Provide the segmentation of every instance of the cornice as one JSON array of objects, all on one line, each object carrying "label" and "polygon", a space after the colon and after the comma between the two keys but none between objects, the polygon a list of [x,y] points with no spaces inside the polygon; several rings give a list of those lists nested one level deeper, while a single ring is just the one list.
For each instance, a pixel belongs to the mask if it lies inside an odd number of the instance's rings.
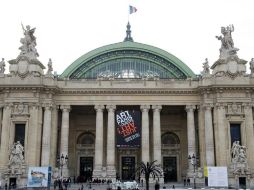
[{"label": "cornice", "polygon": [[78,94],[82,95],[87,94],[111,94],[132,95],[175,95],[197,95],[199,92],[197,90],[193,89],[169,89],[114,89],[110,88],[112,89],[62,89],[59,93],[59,95],[64,94],[66,95],[71,94]]},{"label": "cornice", "polygon": [[35,85],[21,85],[23,86],[15,85],[1,85],[0,87],[0,91],[9,91],[7,92],[16,91],[36,91],[40,92],[38,91],[44,92],[42,91],[47,92],[56,93],[60,91],[60,88],[57,86],[53,86],[37,85],[39,86]]}]

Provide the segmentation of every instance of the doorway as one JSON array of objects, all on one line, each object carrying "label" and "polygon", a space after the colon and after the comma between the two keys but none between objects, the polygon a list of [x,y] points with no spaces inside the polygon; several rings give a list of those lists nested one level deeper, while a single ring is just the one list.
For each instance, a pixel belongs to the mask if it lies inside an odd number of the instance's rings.
[{"label": "doorway", "polygon": [[80,157],[80,171],[79,182],[86,182],[92,180],[93,164],[93,157]]},{"label": "doorway", "polygon": [[244,189],[246,189],[246,177],[239,177],[239,188]]},{"label": "doorway", "polygon": [[16,187],[16,178],[10,178],[9,181],[9,189],[15,189]]},{"label": "doorway", "polygon": [[122,180],[126,180],[124,181],[131,180],[135,180],[135,157],[133,156],[129,156],[127,157],[122,157]]},{"label": "doorway", "polygon": [[177,180],[177,162],[176,157],[163,157],[163,164],[164,178],[164,182],[176,182]]}]

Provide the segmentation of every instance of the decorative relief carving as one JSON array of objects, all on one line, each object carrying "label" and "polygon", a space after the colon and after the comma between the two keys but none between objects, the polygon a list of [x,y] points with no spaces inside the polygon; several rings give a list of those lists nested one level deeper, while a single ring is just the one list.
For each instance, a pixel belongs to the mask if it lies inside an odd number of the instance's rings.
[{"label": "decorative relief carving", "polygon": [[241,105],[234,102],[235,103],[229,104],[228,103],[227,110],[227,114],[234,115],[238,115],[242,114],[242,106]]},{"label": "decorative relief carving", "polygon": [[29,109],[28,105],[23,103],[24,102],[21,102],[17,104],[14,104],[13,111],[12,115],[28,115],[29,113]]}]

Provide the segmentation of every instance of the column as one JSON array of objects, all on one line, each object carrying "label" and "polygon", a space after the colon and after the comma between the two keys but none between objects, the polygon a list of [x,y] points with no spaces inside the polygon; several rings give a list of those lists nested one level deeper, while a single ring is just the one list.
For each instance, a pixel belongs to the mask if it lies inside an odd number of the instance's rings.
[{"label": "column", "polygon": [[6,104],[3,110],[2,128],[1,138],[0,157],[0,169],[4,168],[2,167],[7,167],[7,165],[9,161],[9,143],[10,129],[10,125],[11,111],[12,105],[10,104]]},{"label": "column", "polygon": [[70,105],[63,105],[59,108],[62,110],[62,120],[61,133],[61,137],[60,152],[61,156],[63,154],[65,158],[66,155],[69,156],[68,154],[68,150],[69,134],[69,119]]},{"label": "column", "polygon": [[205,159],[206,161],[205,154],[205,128],[204,121],[205,123],[204,118],[204,111],[201,106],[197,106],[198,112],[198,122],[199,138],[198,136],[199,140],[199,153],[200,159],[199,157],[200,166],[204,166],[206,162]]},{"label": "column", "polygon": [[96,131],[95,148],[95,161],[94,159],[95,167],[93,173],[93,177],[96,178],[100,178],[102,174],[103,156],[103,115],[104,105],[95,105],[96,115]]},{"label": "column", "polygon": [[[195,131],[194,114],[194,109],[197,107],[193,105],[188,105],[186,106],[187,118],[187,130],[188,146],[188,156],[193,156],[193,153],[196,157],[196,144]],[[188,164],[189,169],[192,169],[192,166],[190,162],[189,161],[189,166]]]},{"label": "column", "polygon": [[205,137],[206,155],[206,165],[209,166],[213,166],[215,165],[214,152],[214,136],[213,132],[212,117],[212,113],[211,109],[212,109],[211,105],[208,105],[208,104],[204,106],[205,112]]},{"label": "column", "polygon": [[[61,105],[60,108],[62,111],[62,117],[61,134],[60,155],[56,155],[59,156],[63,155],[65,157],[70,155],[68,155],[69,139],[69,119],[70,105]],[[63,165],[62,170],[62,176],[65,177],[69,177],[68,164],[69,163],[67,163]]]},{"label": "column", "polygon": [[107,105],[108,114],[107,137],[107,177],[110,178],[114,178],[116,177],[115,160],[115,112],[116,106],[114,105]]},{"label": "column", "polygon": [[[230,154],[227,146],[226,145],[228,141],[227,135],[227,127],[225,123],[225,108],[223,104],[218,103],[216,106],[217,116],[217,128],[218,132],[217,133],[216,144],[218,144],[218,151],[216,151],[216,157],[218,157],[217,163],[217,166],[227,166],[227,155]],[[216,147],[217,149],[217,146]]]},{"label": "column", "polygon": [[246,122],[245,127],[246,125],[246,145],[247,149],[246,150],[247,158],[250,168],[253,168],[254,166],[254,156],[253,158],[254,152],[254,145],[253,147],[254,141],[253,123],[253,114],[252,105],[250,104],[245,104],[244,106],[244,110]]},{"label": "column", "polygon": [[53,107],[52,114],[52,120],[51,137],[52,137],[51,144],[51,148],[50,161],[50,165],[54,167],[56,166],[57,149],[57,142],[58,138],[57,140],[58,128],[58,114],[59,106],[54,105]]},{"label": "column", "polygon": [[161,164],[161,131],[160,114],[160,110],[161,112],[162,106],[160,105],[154,105],[152,106],[153,112],[153,160],[157,160],[157,164]]},{"label": "column", "polygon": [[150,152],[149,151],[149,114],[148,114],[150,107],[150,105],[141,105],[142,117],[142,141],[141,139],[142,146],[142,150],[141,158],[144,163],[148,162],[150,161],[149,156]]},{"label": "column", "polygon": [[30,106],[30,115],[28,129],[28,133],[27,133],[29,138],[27,138],[28,142],[27,140],[28,145],[26,149],[27,151],[28,149],[26,156],[27,154],[27,160],[29,165],[32,166],[36,166],[39,164],[37,154],[41,154],[37,152],[38,146],[37,139],[38,141],[38,134],[39,128],[38,124],[39,120],[39,105],[35,103],[31,105]]},{"label": "column", "polygon": [[51,105],[45,105],[43,124],[43,128],[42,145],[42,151],[41,162],[41,166],[49,166],[50,154],[50,150],[51,132]]}]

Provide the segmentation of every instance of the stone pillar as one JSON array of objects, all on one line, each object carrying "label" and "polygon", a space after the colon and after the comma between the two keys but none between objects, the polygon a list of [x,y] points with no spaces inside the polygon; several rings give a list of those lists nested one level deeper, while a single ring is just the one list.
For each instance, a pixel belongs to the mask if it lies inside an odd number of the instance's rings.
[{"label": "stone pillar", "polygon": [[66,154],[68,157],[68,150],[69,134],[69,118],[70,106],[68,105],[63,105],[59,108],[62,110],[62,120],[61,133],[61,137],[60,152],[61,156],[63,154],[65,158]]},{"label": "stone pillar", "polygon": [[6,168],[9,161],[9,151],[10,143],[9,145],[10,129],[10,125],[11,111],[12,105],[10,104],[6,104],[3,110],[2,128],[0,150],[0,169]]},{"label": "stone pillar", "polygon": [[[228,140],[227,133],[227,127],[225,123],[225,108],[223,104],[218,104],[220,103],[216,104],[217,118],[217,133],[216,144],[218,144],[218,151],[216,148],[217,164],[215,165],[220,166],[227,166],[227,155],[230,154],[228,148],[227,144]],[[217,146],[216,147],[217,149]]]},{"label": "stone pillar", "polygon": [[198,124],[199,122],[198,126],[199,134],[198,132],[199,136],[199,151],[200,155],[198,156],[200,156],[199,163],[200,161],[200,166],[204,166],[206,162],[205,159],[206,161],[205,154],[205,126],[204,122],[205,124],[204,117],[204,112],[201,106],[197,106],[198,112]]},{"label": "stone pillar", "polygon": [[[63,155],[65,157],[70,155],[68,155],[69,139],[69,119],[70,105],[61,105],[60,108],[62,111],[62,118],[61,135],[60,153],[59,157],[60,156]],[[67,164],[63,165],[62,173],[63,177],[69,177],[68,164],[67,166],[68,162]]]},{"label": "stone pillar", "polygon": [[[187,129],[188,145],[188,156],[192,156],[191,157],[194,155],[197,156],[196,153],[196,144],[195,131],[194,114],[194,109],[197,107],[193,105],[188,105],[186,106],[187,116]],[[193,168],[190,161],[189,160],[188,168],[189,170]]]},{"label": "stone pillar", "polygon": [[43,124],[43,128],[42,145],[42,151],[41,162],[41,166],[49,166],[50,154],[50,150],[51,132],[51,109],[52,109],[51,105],[45,105],[44,115]]},{"label": "stone pillar", "polygon": [[246,145],[247,148],[246,151],[247,158],[250,168],[253,168],[254,166],[254,156],[253,158],[254,152],[254,139],[253,122],[253,114],[252,105],[248,104],[245,104],[244,106],[244,110],[246,122],[245,126],[246,126]]},{"label": "stone pillar", "polygon": [[150,161],[149,156],[150,156],[149,147],[149,138],[149,113],[150,105],[141,105],[142,117],[142,149],[141,148],[142,153],[141,160],[145,163]]},{"label": "stone pillar", "polygon": [[162,158],[161,157],[161,127],[160,116],[160,112],[162,108],[162,106],[160,105],[154,105],[152,106],[153,112],[153,160],[157,160],[157,164],[159,164],[161,165]]},{"label": "stone pillar", "polygon": [[211,105],[206,105],[204,106],[205,110],[205,137],[206,155],[206,165],[209,166],[213,166],[215,165],[214,150],[214,135],[213,130],[212,117],[212,113],[211,109],[212,109]]},{"label": "stone pillar", "polygon": [[34,104],[30,105],[30,115],[28,129],[28,139],[27,137],[28,146],[24,148],[27,153],[27,157],[28,165],[33,166],[39,166],[39,161],[38,156],[39,155],[36,155],[41,153],[37,152],[38,146],[37,139],[38,141],[38,133],[39,129],[42,129],[38,127],[39,119],[39,105],[37,104]]},{"label": "stone pillar", "polygon": [[95,165],[93,173],[93,178],[101,178],[102,176],[103,155],[103,115],[104,105],[95,105],[96,113],[96,131],[95,148],[95,159],[94,161]]},{"label": "stone pillar", "polygon": [[4,106],[0,105],[0,141],[1,143],[1,138],[2,124],[2,117],[3,111],[3,107]]},{"label": "stone pillar", "polygon": [[107,178],[115,179],[116,175],[115,160],[115,112],[116,106],[114,105],[107,105],[108,114],[107,137],[107,174]]},{"label": "stone pillar", "polygon": [[58,114],[59,106],[53,106],[52,115],[52,120],[51,137],[52,137],[51,144],[50,162],[50,165],[54,167],[56,167],[57,147],[58,125]]}]

